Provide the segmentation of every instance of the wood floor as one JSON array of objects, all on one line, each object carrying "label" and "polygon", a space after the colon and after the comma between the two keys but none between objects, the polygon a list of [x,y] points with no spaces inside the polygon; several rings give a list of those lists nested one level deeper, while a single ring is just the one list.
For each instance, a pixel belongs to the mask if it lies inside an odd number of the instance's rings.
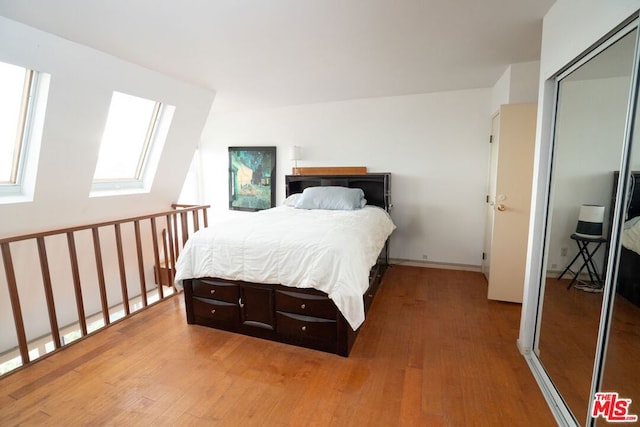
[{"label": "wood floor", "polygon": [[186,324],[182,296],[165,301],[0,381],[0,425],[104,425],[319,426],[552,426],[556,424],[523,357],[517,351],[516,345],[521,305],[486,300],[487,285],[481,273],[396,266],[390,268],[349,358],[319,352]]},{"label": "wood floor", "polygon": [[540,337],[540,358],[546,370],[580,424],[585,426],[590,399],[590,390],[597,343],[599,320],[603,294],[585,292],[575,288],[567,289],[570,280],[560,280],[549,278],[546,283]]},{"label": "wood floor", "polygon": [[[540,358],[547,372],[580,424],[584,426],[589,412],[591,380],[593,373],[603,294],[583,292],[575,288],[567,289],[570,280],[547,279],[540,336]],[[621,397],[633,399],[629,409],[631,414],[640,414],[640,370],[637,366],[640,352],[640,307],[636,306],[620,295],[616,295],[605,364],[602,391],[617,391]]]}]

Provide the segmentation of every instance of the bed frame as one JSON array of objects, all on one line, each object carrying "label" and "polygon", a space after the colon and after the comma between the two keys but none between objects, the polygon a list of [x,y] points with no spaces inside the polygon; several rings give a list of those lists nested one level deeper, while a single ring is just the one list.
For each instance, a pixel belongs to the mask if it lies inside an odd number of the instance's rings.
[{"label": "bed frame", "polygon": [[[253,283],[215,278],[199,278],[183,280],[187,320],[188,324],[196,324],[337,354],[347,357],[359,332],[353,330],[326,293],[313,289],[287,287],[280,285]],[[302,192],[306,187],[321,186],[341,186],[362,189],[369,204],[381,207],[388,211],[391,207],[390,194],[390,173],[371,173],[360,175],[286,175],[286,195]],[[365,317],[374,298],[388,264],[388,241],[369,275],[369,287],[363,296],[365,311]]]},{"label": "bed frame", "polygon": [[[618,269],[617,284],[617,293],[622,296],[640,308],[640,255],[635,252],[624,247],[621,247]],[[640,171],[632,171],[632,188],[631,197],[627,209],[627,220],[640,215]],[[613,212],[613,208],[615,204],[619,172],[615,171],[614,174],[611,207],[609,212]],[[609,230],[611,230],[611,217],[609,223]]]}]

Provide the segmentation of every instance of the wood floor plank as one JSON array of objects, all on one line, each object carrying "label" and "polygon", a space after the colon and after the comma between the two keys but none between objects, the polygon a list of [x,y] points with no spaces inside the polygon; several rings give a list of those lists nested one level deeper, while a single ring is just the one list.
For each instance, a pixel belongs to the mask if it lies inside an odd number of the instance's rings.
[{"label": "wood floor plank", "polygon": [[320,426],[449,426],[472,425],[483,426],[556,425],[526,363],[516,348],[520,306],[486,300],[487,284],[480,273],[395,266],[389,269],[349,358],[186,324],[182,296],[165,301],[18,372],[0,379],[0,425],[111,425]]}]

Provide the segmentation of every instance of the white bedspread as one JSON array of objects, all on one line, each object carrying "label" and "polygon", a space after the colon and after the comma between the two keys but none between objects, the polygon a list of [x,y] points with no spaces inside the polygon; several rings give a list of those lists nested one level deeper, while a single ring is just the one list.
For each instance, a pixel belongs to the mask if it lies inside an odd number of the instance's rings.
[{"label": "white bedspread", "polygon": [[387,238],[396,227],[383,209],[369,206],[353,211],[306,210],[282,206],[230,219],[210,223],[208,227],[197,232],[188,240],[177,261],[176,270],[176,283],[180,288],[184,279],[203,277],[214,277],[258,283],[276,284],[304,288],[314,288],[327,293],[355,331],[364,321],[363,295],[369,284],[369,271],[374,264]]},{"label": "white bedspread", "polygon": [[625,223],[622,234],[622,245],[626,248],[640,254],[640,217],[635,217]]}]

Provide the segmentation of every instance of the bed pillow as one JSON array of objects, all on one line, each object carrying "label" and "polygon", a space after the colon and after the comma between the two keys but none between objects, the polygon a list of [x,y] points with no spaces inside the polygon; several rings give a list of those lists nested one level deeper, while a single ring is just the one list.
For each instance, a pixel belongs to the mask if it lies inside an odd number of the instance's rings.
[{"label": "bed pillow", "polygon": [[317,187],[309,187],[304,190],[301,196],[296,203],[295,207],[299,209],[314,209],[337,210],[354,210],[362,208],[366,205],[366,201],[363,190],[359,188],[351,188],[335,186],[319,186]]},{"label": "bed pillow", "polygon": [[284,206],[295,207],[297,203],[301,196],[301,193],[295,193],[290,195],[284,200],[283,205]]},{"label": "bed pillow", "polygon": [[636,217],[626,223],[624,229],[622,233],[621,240],[622,246],[639,254],[640,254],[640,221],[635,219],[640,217]]}]

